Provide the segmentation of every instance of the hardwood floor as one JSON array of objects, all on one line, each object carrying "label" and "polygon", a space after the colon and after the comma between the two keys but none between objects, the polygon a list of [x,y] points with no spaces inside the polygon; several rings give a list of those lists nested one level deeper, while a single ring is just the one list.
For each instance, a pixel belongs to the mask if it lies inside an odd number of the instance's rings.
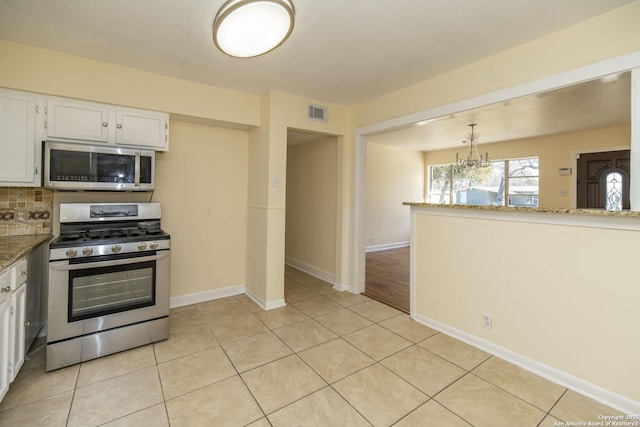
[{"label": "hardwood floor", "polygon": [[382,251],[370,252],[366,254],[365,290],[364,294],[369,297],[378,300],[403,311],[409,313],[410,305],[409,279],[410,275],[409,266],[409,261],[410,247],[394,249]]}]

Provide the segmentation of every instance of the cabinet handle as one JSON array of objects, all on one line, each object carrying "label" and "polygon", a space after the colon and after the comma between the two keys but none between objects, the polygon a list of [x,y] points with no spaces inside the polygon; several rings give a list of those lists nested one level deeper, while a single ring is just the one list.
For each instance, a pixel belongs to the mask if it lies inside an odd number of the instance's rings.
[{"label": "cabinet handle", "polygon": [[109,126],[108,125],[108,123],[106,122],[102,122],[102,126],[105,127]]},{"label": "cabinet handle", "polygon": [[123,128],[122,127],[122,124],[118,124],[115,126],[119,129]]},{"label": "cabinet handle", "polygon": [[24,324],[25,327],[27,327],[31,326],[31,322],[29,321],[25,321]]},{"label": "cabinet handle", "polygon": [[21,273],[22,276],[27,276],[28,274],[28,270],[23,270]]},{"label": "cabinet handle", "polygon": [[6,293],[10,292],[11,288],[10,286],[5,286],[7,287],[0,288],[0,292],[6,292]]}]

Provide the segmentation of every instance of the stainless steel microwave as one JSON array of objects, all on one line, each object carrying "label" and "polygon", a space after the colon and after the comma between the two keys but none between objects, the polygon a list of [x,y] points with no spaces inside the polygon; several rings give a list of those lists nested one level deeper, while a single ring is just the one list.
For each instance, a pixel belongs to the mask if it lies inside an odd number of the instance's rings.
[{"label": "stainless steel microwave", "polygon": [[137,191],[149,191],[154,189],[155,183],[155,152],[151,150],[66,143],[61,143],[50,141],[45,141],[44,150],[44,188],[67,190]]}]

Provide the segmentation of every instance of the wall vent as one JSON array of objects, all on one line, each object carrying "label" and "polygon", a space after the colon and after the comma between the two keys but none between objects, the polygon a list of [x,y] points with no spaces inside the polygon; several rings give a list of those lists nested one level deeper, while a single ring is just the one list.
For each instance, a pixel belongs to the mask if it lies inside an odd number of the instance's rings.
[{"label": "wall vent", "polygon": [[328,109],[327,107],[310,104],[308,106],[308,119],[311,120],[324,122],[328,122]]}]

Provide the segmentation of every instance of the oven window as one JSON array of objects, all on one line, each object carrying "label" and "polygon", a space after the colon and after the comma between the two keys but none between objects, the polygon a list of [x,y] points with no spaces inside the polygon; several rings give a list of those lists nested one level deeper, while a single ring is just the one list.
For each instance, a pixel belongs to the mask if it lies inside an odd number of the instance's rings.
[{"label": "oven window", "polygon": [[155,261],[149,261],[140,263],[117,266],[88,268],[69,272],[69,322],[155,305]]}]

